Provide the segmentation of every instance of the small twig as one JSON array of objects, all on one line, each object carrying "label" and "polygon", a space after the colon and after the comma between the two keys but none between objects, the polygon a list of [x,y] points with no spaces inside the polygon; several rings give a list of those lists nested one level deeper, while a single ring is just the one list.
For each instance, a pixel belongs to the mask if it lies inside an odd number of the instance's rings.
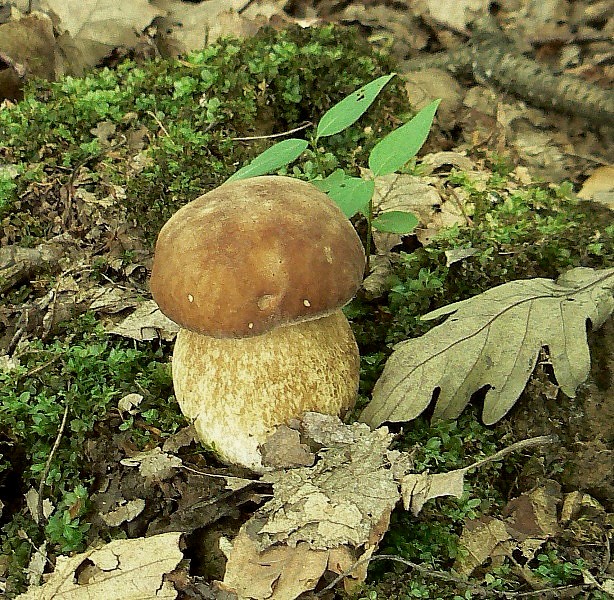
[{"label": "small twig", "polygon": [[332,589],[341,581],[349,575],[358,567],[368,563],[383,560],[388,560],[401,563],[415,570],[428,577],[434,578],[461,585],[483,597],[487,597],[491,592],[491,590],[487,590],[477,585],[472,584],[460,578],[438,570],[419,564],[413,562],[396,555],[378,555],[362,559],[354,563],[350,568],[339,575],[328,585],[316,594],[319,598],[325,592]]},{"label": "small twig", "polygon": [[42,371],[54,363],[62,357],[59,353],[49,360],[38,366],[32,369],[23,375],[24,378],[28,378],[33,376]]},{"label": "small twig", "polygon": [[284,132],[273,134],[257,136],[235,137],[230,139],[233,141],[247,141],[263,139],[271,139],[275,138],[282,137],[292,134],[305,129],[314,124],[311,122],[306,122],[293,129]]},{"label": "small twig", "polygon": [[38,523],[42,524],[44,519],[43,508],[43,494],[46,478],[50,470],[52,459],[58,448],[66,425],[69,408],[69,404],[67,399],[61,424],[53,446],[49,455],[42,474],[39,486],[38,494],[37,511]]},{"label": "small twig", "polygon": [[546,436],[539,436],[519,441],[499,451],[460,470],[466,471],[477,468],[487,463],[496,461],[515,451],[522,450],[530,447],[551,444],[558,441],[558,437],[555,435],[550,435]]},{"label": "small twig", "polygon": [[150,115],[156,122],[164,134],[168,137],[169,135],[168,131],[166,129],[162,123],[155,114],[151,111],[147,111],[146,115],[147,114]]},{"label": "small twig", "polygon": [[339,575],[329,584],[317,593],[315,597],[320,597],[327,591],[331,590],[340,582],[354,571],[358,567],[368,563],[380,560],[388,560],[403,564],[419,572],[427,577],[438,579],[459,585],[468,590],[484,598],[516,598],[536,596],[548,592],[559,592],[570,589],[579,588],[590,588],[592,584],[584,584],[570,585],[540,589],[527,592],[518,592],[487,589],[477,584],[473,584],[466,580],[438,570],[419,564],[413,562],[396,555],[377,555],[362,559],[356,562],[348,569]]}]

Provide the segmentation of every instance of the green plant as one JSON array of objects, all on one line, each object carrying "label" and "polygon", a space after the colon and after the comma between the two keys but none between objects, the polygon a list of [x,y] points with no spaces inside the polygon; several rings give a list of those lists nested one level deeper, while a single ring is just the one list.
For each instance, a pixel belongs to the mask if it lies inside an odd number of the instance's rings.
[{"label": "green plant", "polygon": [[86,487],[78,484],[73,491],[67,492],[49,518],[45,528],[45,532],[49,541],[58,545],[61,552],[69,552],[82,549],[85,539],[85,535],[90,527],[90,523],[82,522],[81,517],[87,512],[88,504],[88,493]]},{"label": "green plant", "polygon": [[533,571],[552,585],[566,585],[582,578],[582,571],[585,567],[584,562],[580,559],[569,561],[563,559],[553,550],[548,550],[537,555],[536,558],[538,565]]},{"label": "green plant", "polygon": [[[348,218],[360,212],[366,218],[367,224],[366,256],[369,261],[373,228],[386,233],[405,234],[411,232],[419,222],[416,216],[405,211],[389,211],[374,219],[373,198],[375,187],[375,178],[396,172],[415,156],[425,142],[431,127],[440,100],[435,100],[418,112],[411,120],[389,133],[374,146],[368,157],[370,173],[368,178],[352,177],[342,169],[337,169],[325,178],[312,179],[312,183],[325,192],[336,202]],[[395,74],[390,74],[378,78],[363,86],[330,108],[321,118],[313,135],[307,140],[293,138],[282,141],[270,147],[230,177],[229,181],[262,175],[282,169],[294,161],[311,145],[316,161],[320,155],[318,151],[321,138],[329,137],[340,133],[355,123],[369,108],[380,92]]]},{"label": "green plant", "polygon": [[[0,369],[0,451],[0,486],[5,504],[3,515],[4,523],[0,532],[1,555],[8,558],[9,579],[13,590],[19,590],[23,584],[22,576],[34,547],[48,541],[51,556],[57,552],[69,552],[82,548],[87,541],[89,525],[87,521],[88,497],[92,476],[85,449],[94,447],[90,440],[99,439],[103,432],[119,434],[121,421],[115,416],[117,401],[126,394],[140,392],[144,397],[139,407],[141,417],[167,436],[186,423],[175,404],[167,401],[171,395],[171,382],[169,366],[161,349],[152,349],[148,343],[135,348],[130,342],[110,338],[90,313],[70,323],[74,333],[64,339],[49,342],[33,341],[18,347],[14,357],[18,363],[12,369]],[[49,500],[55,507],[48,520],[38,527],[24,501],[24,495],[30,488],[41,489],[45,500]],[[151,440],[150,428],[134,428],[129,431],[132,443],[141,447]],[[60,436],[61,423],[66,405],[68,409],[66,424]],[[59,443],[48,466],[47,462],[57,438]],[[19,536],[20,531],[25,531],[28,537]]]}]

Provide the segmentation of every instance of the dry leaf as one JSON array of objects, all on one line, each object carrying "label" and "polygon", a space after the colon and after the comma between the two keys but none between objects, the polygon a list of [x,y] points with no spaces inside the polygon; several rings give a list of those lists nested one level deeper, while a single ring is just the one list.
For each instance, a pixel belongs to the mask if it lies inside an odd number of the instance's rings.
[{"label": "dry leaf", "polygon": [[51,19],[45,14],[35,11],[26,15],[22,14],[14,7],[11,11],[11,18],[0,26],[0,53],[2,60],[9,67],[0,69],[0,98],[10,98],[14,99],[20,97],[22,86],[25,80],[34,76],[54,80],[63,73],[63,65],[53,33],[53,25]]},{"label": "dry leaf", "polygon": [[418,473],[411,473],[405,476],[401,481],[401,490],[405,510],[411,510],[414,515],[417,516],[426,502],[431,499],[438,497],[451,495],[460,498],[463,492],[465,469],[460,469],[448,473],[434,474],[430,474],[426,472]]},{"label": "dry leaf", "polygon": [[469,575],[487,560],[492,560],[494,565],[504,557],[511,557],[518,552],[527,561],[532,560],[548,538],[556,536],[560,531],[557,519],[557,507],[561,500],[560,487],[556,482],[548,481],[543,485],[510,501],[502,512],[505,518],[483,517],[467,522],[458,543],[465,551],[456,562],[453,568],[464,575]]},{"label": "dry leaf", "polygon": [[[373,198],[373,204],[376,215],[391,211],[399,211],[410,212],[417,216],[420,222],[415,232],[420,242],[426,245],[436,232],[445,227],[465,223],[464,208],[456,203],[454,199],[443,199],[434,185],[435,179],[428,177],[421,177],[403,174],[391,174],[375,178],[375,190]],[[373,235],[376,246],[379,252],[385,252],[401,242],[401,236],[374,231]],[[364,168],[363,174],[368,177],[371,173]]]},{"label": "dry leaf", "polygon": [[363,281],[361,285],[361,289],[364,293],[366,298],[370,300],[382,297],[390,289],[393,272],[392,264],[395,256],[391,253],[379,254],[370,257],[370,266],[369,275]]},{"label": "dry leaf", "polygon": [[212,43],[222,36],[233,36],[241,38],[254,34],[259,27],[239,12],[251,3],[247,0],[210,0],[196,4],[183,2],[178,0],[154,0],[153,5],[166,12],[166,16],[157,19],[158,30],[157,43],[162,53],[165,57],[181,55],[191,51],[201,49],[208,43]]},{"label": "dry leaf", "polygon": [[427,15],[439,24],[461,33],[470,34],[467,26],[473,22],[476,16],[487,14],[490,5],[488,0],[458,0],[454,2],[441,2],[441,0],[424,0],[427,7]]},{"label": "dry leaf", "polygon": [[108,329],[109,333],[138,340],[139,341],[155,339],[159,337],[167,341],[173,340],[179,330],[179,326],[161,313],[154,300],[142,302],[133,313],[124,320]]},{"label": "dry leaf", "polygon": [[222,589],[236,593],[240,600],[293,600],[306,591],[313,589],[327,568],[329,552],[325,550],[313,551],[305,541],[292,548],[285,545],[275,546],[261,553],[257,544],[243,527],[233,542],[228,561]]},{"label": "dry leaf", "polygon": [[[261,480],[273,484],[273,498],[259,510],[242,528],[230,551],[224,585],[244,599],[292,600],[303,592],[314,588],[329,563],[345,563],[346,554],[341,547],[358,556],[374,551],[387,529],[390,515],[399,498],[399,490],[388,457],[392,436],[385,427],[372,431],[363,424],[344,425],[335,417],[308,412],[302,420],[301,432],[310,440],[326,447],[319,452],[319,461],[313,466],[266,474]],[[363,572],[354,573],[354,579],[363,577]]]},{"label": "dry leaf", "polygon": [[[302,541],[306,541],[314,548],[325,549],[347,544],[358,546],[368,541],[372,529],[384,514],[389,514],[398,501],[399,495],[398,487],[387,464],[386,453],[393,437],[385,427],[371,432],[368,427],[358,423],[346,428],[337,418],[317,415],[319,419],[337,422],[340,428],[351,434],[351,440],[337,443],[320,452],[320,459],[314,467],[293,469],[289,471],[266,474],[262,480],[273,484],[274,496],[257,514],[258,518],[267,517],[257,536],[262,549],[274,544],[283,542],[293,546]],[[307,419],[316,413],[308,413]]]},{"label": "dry leaf", "polygon": [[578,193],[578,197],[584,200],[592,200],[604,205],[614,211],[614,166],[608,165],[597,168],[584,183],[581,190]]},{"label": "dry leaf", "polygon": [[398,345],[388,360],[383,373],[374,388],[371,402],[359,418],[375,428],[385,421],[408,421],[420,415],[428,406],[435,391],[439,390],[434,412],[434,418],[456,418],[462,411],[475,391],[489,385],[484,401],[483,420],[489,425],[503,417],[516,401],[526,384],[542,347],[547,346],[557,382],[565,394],[574,397],[577,386],[587,378],[590,367],[590,357],[586,333],[586,321],[590,319],[594,328],[598,328],[614,311],[614,269],[597,271],[586,268],[576,268],[563,275],[555,282],[548,279],[513,281],[491,289],[478,296],[449,305],[425,315],[422,319],[433,319],[450,314],[446,322],[434,328],[422,337],[409,340]]},{"label": "dry leaf", "polygon": [[469,575],[479,566],[492,556],[499,545],[508,544],[505,551],[507,554],[512,538],[504,522],[495,518],[486,516],[477,521],[471,521],[467,523],[459,541],[459,546],[463,548],[466,554],[455,563],[454,569],[463,575]]},{"label": "dry leaf", "polygon": [[162,451],[160,447],[156,447],[149,451],[140,452],[128,458],[123,459],[119,462],[125,466],[135,467],[138,466],[140,474],[146,479],[163,480],[171,477],[174,473],[176,468],[181,467],[183,463],[179,457],[168,454]]},{"label": "dry leaf", "polygon": [[115,509],[100,515],[101,519],[110,527],[116,527],[125,522],[130,522],[140,514],[144,510],[146,505],[143,499],[138,498],[126,502]]},{"label": "dry leaf", "polygon": [[162,13],[146,0],[134,0],[128,3],[121,0],[91,0],[87,2],[80,0],[44,0],[43,8],[54,13],[58,19],[58,29],[63,32],[56,40],[67,60],[68,68],[72,74],[79,75],[87,68],[95,65],[117,47],[134,47],[138,41],[138,35],[151,23],[154,18]]},{"label": "dry leaf", "polygon": [[180,533],[166,533],[146,538],[114,541],[101,547],[71,557],[57,556],[55,571],[43,586],[31,588],[28,592],[17,597],[20,600],[92,600],[96,598],[111,600],[174,599],[178,595],[172,584],[162,578],[175,568],[184,557],[179,548]]}]

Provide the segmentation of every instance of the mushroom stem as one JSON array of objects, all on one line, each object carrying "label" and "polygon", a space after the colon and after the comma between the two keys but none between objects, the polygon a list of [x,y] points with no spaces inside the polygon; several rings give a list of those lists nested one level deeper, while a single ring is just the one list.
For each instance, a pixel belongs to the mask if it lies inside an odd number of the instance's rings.
[{"label": "mushroom stem", "polygon": [[184,414],[194,421],[198,436],[204,443],[211,445],[223,461],[242,465],[256,472],[266,471],[259,448],[278,426],[309,411],[339,415],[353,408],[357,392],[359,376],[359,356],[356,342],[347,320],[340,309],[326,316],[276,328],[262,335],[245,338],[215,338],[181,328],[176,340],[173,358],[173,380],[177,399]]}]

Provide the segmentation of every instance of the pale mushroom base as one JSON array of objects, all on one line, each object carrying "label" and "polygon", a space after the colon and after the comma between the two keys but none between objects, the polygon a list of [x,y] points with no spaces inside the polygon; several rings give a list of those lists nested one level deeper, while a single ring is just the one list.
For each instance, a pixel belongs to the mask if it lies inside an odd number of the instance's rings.
[{"label": "pale mushroom base", "polygon": [[268,333],[250,338],[232,339],[219,339],[181,329],[176,340],[172,364],[175,393],[183,414],[193,421],[200,440],[213,448],[223,461],[244,466],[257,472],[264,472],[259,446],[280,425],[309,411],[341,416],[353,407],[357,394],[359,375],[359,354],[355,339],[345,316],[340,310],[321,318],[276,328]]}]

